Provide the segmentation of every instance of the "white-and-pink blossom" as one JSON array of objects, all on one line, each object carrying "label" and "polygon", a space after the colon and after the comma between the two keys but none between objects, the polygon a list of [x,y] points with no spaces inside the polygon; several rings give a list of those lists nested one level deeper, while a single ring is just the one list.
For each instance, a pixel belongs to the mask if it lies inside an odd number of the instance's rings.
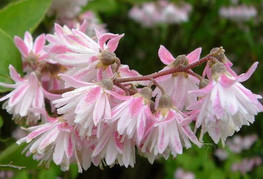
[{"label": "white-and-pink blossom", "polygon": [[[68,124],[62,117],[58,118],[54,118],[48,117],[48,122],[37,126],[31,127],[30,126],[27,130],[31,132],[25,137],[16,142],[20,144],[25,142],[30,144],[25,148],[25,151],[28,150],[27,155],[33,154],[39,160],[44,163],[48,166],[51,160],[53,160],[55,164],[60,165],[62,170],[64,171],[69,169],[69,166],[72,160],[77,157],[76,154],[76,149],[77,137],[73,127]],[[78,170],[81,172],[81,168]]]},{"label": "white-and-pink blossom", "polygon": [[193,104],[188,109],[195,110],[196,122],[196,128],[202,126],[201,135],[207,132],[216,144],[221,139],[223,143],[228,136],[233,135],[235,131],[239,131],[242,125],[248,125],[254,122],[254,116],[263,111],[263,107],[258,100],[261,96],[253,94],[250,90],[246,89],[241,83],[247,80],[252,74],[255,70],[258,64],[256,61],[252,66],[247,73],[234,77],[229,73],[228,73],[226,69],[224,73],[215,73],[213,78],[206,87],[198,90],[193,91],[189,92],[198,96],[200,100]]},{"label": "white-and-pink blossom", "polygon": [[[166,90],[166,94],[170,96],[171,96],[175,106],[180,110],[181,110],[191,104],[197,100],[197,98],[186,93],[190,90],[196,90],[198,89],[199,79],[195,77],[184,72],[180,72],[178,73],[172,74],[157,78],[157,82]],[[173,64],[180,60],[173,57],[171,53],[163,46],[160,46],[158,53],[160,60],[166,65],[167,65],[163,70],[169,69],[175,66]],[[197,48],[186,56],[185,59],[186,61],[187,59],[187,63],[191,64],[199,60],[201,52],[201,48]],[[154,96],[157,95],[156,101],[158,102],[159,99],[161,95],[161,92],[159,88],[156,88],[153,94]]]},{"label": "white-and-pink blossom", "polygon": [[14,37],[14,40],[15,44],[20,52],[22,56],[23,62],[23,70],[26,72],[34,70],[36,70],[37,66],[37,64],[47,58],[47,53],[43,50],[46,41],[44,33],[43,35],[38,36],[34,42],[33,41],[32,35],[28,32],[26,32],[25,31],[24,40],[17,36]]},{"label": "white-and-pink blossom", "polygon": [[[134,94],[136,95],[123,97],[124,101],[118,105],[113,108],[112,113],[112,117],[110,121],[113,122],[113,121],[117,121],[117,130],[120,135],[122,135],[126,136],[130,139],[135,139],[137,143],[141,143],[140,142],[143,138],[144,137],[148,121],[153,119],[154,117],[151,111],[151,102],[149,98],[143,94],[139,93]],[[144,88],[143,90],[147,91],[147,94],[150,89]]]},{"label": "white-and-pink blossom", "polygon": [[7,110],[7,112],[13,115],[13,118],[17,118],[19,119],[25,117],[27,117],[27,123],[36,123],[39,118],[39,114],[30,112],[29,108],[40,108],[45,109],[45,105],[44,98],[45,96],[50,99],[55,99],[57,95],[53,95],[43,89],[37,78],[36,74],[33,72],[23,78],[22,79],[11,64],[9,67],[10,73],[10,75],[15,84],[12,84],[0,83],[0,87],[1,86],[9,88],[14,88],[14,90],[1,98],[0,97],[0,101],[3,101],[8,100],[4,103],[3,107]]},{"label": "white-and-pink blossom", "polygon": [[[62,94],[62,98],[57,100],[53,101],[57,109],[58,114],[64,114],[66,119],[70,120],[75,124],[76,124],[79,129],[79,136],[91,136],[94,127],[97,127],[97,130],[99,130],[100,126],[109,119],[111,118],[111,108],[108,96],[112,94],[110,90],[105,88],[102,84],[91,83],[80,81],[69,76],[64,75],[60,77],[71,87],[77,88],[69,92]],[[100,131],[97,131],[97,135],[99,135]]]},{"label": "white-and-pink blossom", "polygon": [[219,12],[220,16],[226,19],[229,19],[235,21],[245,21],[249,20],[253,18],[257,15],[257,11],[255,7],[251,6],[243,5],[237,5],[239,6],[222,7],[220,8]]}]

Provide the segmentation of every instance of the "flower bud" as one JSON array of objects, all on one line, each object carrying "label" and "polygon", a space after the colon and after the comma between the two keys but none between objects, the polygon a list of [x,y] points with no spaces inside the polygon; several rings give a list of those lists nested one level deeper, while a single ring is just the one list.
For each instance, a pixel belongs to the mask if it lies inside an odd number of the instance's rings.
[{"label": "flower bud", "polygon": [[145,98],[150,100],[152,97],[152,89],[148,87],[146,87],[142,88],[142,89],[139,93]]},{"label": "flower bud", "polygon": [[102,51],[98,58],[99,58],[99,59],[103,65],[107,66],[111,65],[115,63],[117,58],[115,54],[116,53],[114,53],[107,51]]},{"label": "flower bud", "polygon": [[106,89],[108,90],[112,90],[113,88],[113,81],[110,79],[103,79],[101,82],[101,86]]},{"label": "flower bud", "polygon": [[200,89],[206,87],[208,85],[209,81],[208,79],[202,79],[199,84],[199,87]]},{"label": "flower bud", "polygon": [[212,66],[211,71],[213,79],[217,80],[221,74],[226,73],[227,71],[227,70],[224,65],[223,63],[216,63]]},{"label": "flower bud", "polygon": [[188,58],[184,55],[180,55],[176,57],[175,61],[172,62],[172,67],[176,67],[185,66],[189,64],[189,62]]},{"label": "flower bud", "polygon": [[210,52],[211,55],[212,53],[213,57],[215,57],[219,62],[226,63],[227,61],[227,57],[225,55],[225,49],[224,51],[223,47],[215,47],[217,48],[213,48]]},{"label": "flower bud", "polygon": [[159,100],[158,108],[170,108],[168,109],[173,108],[173,103],[171,97],[167,95],[162,95]]}]

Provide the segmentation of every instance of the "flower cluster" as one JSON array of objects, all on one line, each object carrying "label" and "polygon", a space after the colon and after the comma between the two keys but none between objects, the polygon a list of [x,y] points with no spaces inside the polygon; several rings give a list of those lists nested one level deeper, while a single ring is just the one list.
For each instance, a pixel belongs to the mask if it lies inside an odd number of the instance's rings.
[{"label": "flower cluster", "polygon": [[96,15],[93,11],[85,11],[85,12],[73,18],[60,18],[56,19],[57,24],[66,25],[70,28],[78,28],[78,25],[83,23],[85,22],[84,27],[85,25],[85,29],[86,29],[84,33],[91,37],[92,37],[96,36],[94,28],[95,29],[102,33],[104,33],[108,31],[106,28],[106,24],[101,23],[97,16]]},{"label": "flower cluster", "polygon": [[262,158],[260,157],[253,157],[249,158],[246,158],[239,162],[233,164],[232,167],[232,171],[238,171],[242,173],[244,175],[249,172],[253,170],[255,168],[261,165],[262,163]]},{"label": "flower cluster", "polygon": [[[84,23],[73,29],[56,24],[54,34],[41,35],[33,41],[32,36],[26,31],[24,39],[15,36],[15,43],[22,56],[24,76],[20,76],[10,64],[10,75],[15,84],[0,83],[0,85],[14,90],[1,98],[0,101],[5,101],[3,108],[13,115],[16,122],[31,125],[27,130],[29,134],[21,139],[17,143],[29,143],[25,150],[27,155],[31,155],[42,164],[48,166],[52,160],[64,170],[68,170],[71,163],[77,163],[80,172],[89,168],[92,164],[96,166],[119,164],[126,167],[135,165],[136,150],[152,163],[158,157],[168,158],[170,154],[174,157],[183,153],[183,148],[189,148],[194,144],[201,147],[203,142],[197,139],[195,132],[201,127],[201,138],[207,132],[215,143],[223,142],[243,125],[248,125],[254,121],[254,116],[263,110],[263,106],[258,101],[259,96],[244,87],[241,83],[249,78],[256,68],[258,63],[254,63],[247,73],[238,75],[230,69],[232,65],[225,55],[222,47],[212,49],[208,55],[200,59],[201,48],[197,48],[191,53],[174,57],[164,46],[160,46],[158,53],[160,59],[166,66],[158,72],[146,76],[140,75],[137,71],[129,69],[129,65],[123,65],[115,53],[123,34],[103,33],[96,31],[96,38],[92,38],[83,33],[86,31]],[[207,63],[202,76],[194,72],[193,68],[203,63]],[[191,127],[191,123],[195,123],[195,131]]]},{"label": "flower cluster", "polygon": [[[226,146],[228,150],[232,153],[237,154],[241,153],[243,150],[247,150],[251,148],[253,144],[257,141],[258,137],[256,134],[251,134],[253,135],[249,135],[242,137],[238,135],[237,135],[232,138],[227,140],[226,142]],[[222,161],[226,160],[229,156],[228,151],[220,148],[215,151],[215,155],[218,159]]]},{"label": "flower cluster", "polygon": [[84,12],[80,14],[81,10],[82,7],[86,5],[89,1],[90,0],[77,0],[73,1],[67,0],[65,3],[65,0],[53,0],[52,4],[48,12],[49,17],[50,16],[55,17],[55,22],[61,25],[66,25],[70,28],[78,28],[79,24],[85,23],[82,25],[85,26],[86,31],[85,32],[88,36],[93,37],[95,36],[95,29],[100,32],[103,33],[107,32],[106,25],[101,23],[99,19],[95,13],[93,11],[89,10]]},{"label": "flower cluster", "polygon": [[141,7],[137,6],[135,6],[130,10],[129,15],[130,17],[144,26],[149,27],[155,26],[157,24],[176,24],[188,21],[189,14],[192,8],[190,4],[186,4],[186,3],[180,5],[176,5],[165,0],[160,0],[156,2],[151,2],[143,3]]},{"label": "flower cluster", "polygon": [[254,8],[256,7],[243,5],[237,5],[239,6],[222,7],[220,8],[219,13],[221,17],[235,21],[245,21],[249,20],[253,18],[257,15],[257,10]]}]

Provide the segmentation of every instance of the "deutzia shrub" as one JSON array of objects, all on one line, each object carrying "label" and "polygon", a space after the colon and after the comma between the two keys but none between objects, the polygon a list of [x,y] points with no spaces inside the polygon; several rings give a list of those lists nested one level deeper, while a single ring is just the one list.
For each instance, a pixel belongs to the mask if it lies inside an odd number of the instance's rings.
[{"label": "deutzia shrub", "polygon": [[[70,163],[77,163],[79,171],[87,170],[92,164],[96,166],[119,164],[126,167],[135,165],[137,151],[152,163],[158,157],[168,158],[170,154],[174,157],[183,153],[184,148],[190,148],[193,144],[202,147],[202,137],[206,132],[215,143],[224,142],[244,125],[249,125],[254,122],[254,116],[263,111],[263,107],[258,100],[261,96],[255,94],[241,84],[253,74],[259,62],[254,63],[247,73],[238,75],[231,69],[232,64],[226,56],[222,47],[213,48],[210,53],[200,59],[201,48],[196,49],[186,55],[173,56],[164,46],[160,46],[158,53],[160,59],[166,66],[158,72],[144,76],[124,65],[115,53],[123,34],[102,33],[96,30],[96,37],[86,36],[85,23],[72,30],[66,26],[55,25],[53,34],[42,34],[34,41],[30,33],[26,32],[23,40],[19,37],[14,38],[15,43],[21,54],[24,74],[22,78],[10,64],[10,75],[15,84],[0,83],[0,85],[15,90],[0,98],[0,101],[5,101],[3,106],[13,117],[17,123],[30,125],[28,135],[17,142],[19,144],[24,143],[28,144],[24,151],[48,167],[51,161],[60,166],[62,170],[69,170]],[[194,68],[202,64],[206,64],[202,76],[194,72]],[[195,135],[200,132],[200,139]]]}]

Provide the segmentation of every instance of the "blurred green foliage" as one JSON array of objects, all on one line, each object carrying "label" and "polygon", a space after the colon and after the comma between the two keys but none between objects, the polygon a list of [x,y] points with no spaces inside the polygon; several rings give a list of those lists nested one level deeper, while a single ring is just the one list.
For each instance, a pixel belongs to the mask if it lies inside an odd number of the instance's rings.
[{"label": "blurred green foliage", "polygon": [[[240,23],[227,20],[220,17],[218,13],[220,7],[227,6],[231,4],[230,0],[191,0],[185,1],[191,4],[193,8],[188,22],[177,25],[162,25],[150,28],[146,28],[135,22],[128,17],[128,12],[133,5],[142,3],[149,0],[93,0],[84,7],[82,11],[89,10],[93,10],[101,17],[101,21],[107,24],[109,31],[113,33],[125,33],[125,37],[121,41],[116,55],[121,59],[124,64],[129,64],[131,68],[138,70],[141,74],[147,74],[160,70],[163,66],[158,57],[157,52],[160,44],[166,46],[175,56],[188,53],[198,47],[203,47],[203,56],[207,54],[213,47],[223,46],[229,59],[234,63],[235,69],[239,73],[245,72],[254,61],[261,62],[257,70],[250,80],[244,84],[254,92],[262,94],[263,84],[263,77],[262,79],[263,67],[262,63],[263,57],[263,15],[261,10],[263,7],[263,0],[240,0],[240,3],[256,6],[258,13],[257,17],[246,22]],[[107,168],[101,170],[95,167],[91,167],[88,171],[81,175],[78,174],[76,165],[72,165],[70,172],[61,172],[58,166],[52,165],[49,170],[37,167],[37,163],[33,161],[31,157],[24,157],[21,153],[23,147],[18,147],[10,137],[12,131],[5,130],[6,128],[14,129],[14,125],[10,117],[3,111],[1,111],[0,125],[1,131],[0,143],[1,145],[0,164],[7,164],[10,160],[15,165],[25,166],[27,168],[21,171],[12,169],[15,173],[15,178],[55,178],[58,176],[65,178],[83,178],[87,177],[92,178],[168,178],[173,178],[177,167],[183,168],[194,173],[198,179],[209,178],[214,179],[237,178],[263,178],[262,170],[262,166],[245,175],[231,171],[231,165],[245,157],[258,156],[263,156],[263,146],[262,137],[263,126],[262,115],[257,116],[254,124],[248,127],[243,127],[239,134],[243,135],[253,133],[257,133],[259,140],[251,149],[238,155],[230,153],[228,160],[224,162],[218,161],[214,155],[215,150],[221,146],[212,145],[209,139],[204,141],[208,143],[201,149],[194,147],[184,151],[183,155],[179,155],[176,159],[162,160],[151,165],[144,159],[138,157],[137,162],[134,169],[127,169],[119,167]],[[0,24],[0,58],[1,62],[0,71],[0,82],[10,82],[8,64],[13,64],[17,70],[21,71],[21,62],[19,54],[12,41],[14,35],[22,36],[26,30],[33,32],[37,28],[36,35],[46,30],[45,23],[40,23],[48,20],[43,18],[50,5],[51,0],[2,0],[0,3]],[[2,170],[8,170],[11,168],[0,168]],[[173,0],[174,3],[179,2],[179,0]]]}]

